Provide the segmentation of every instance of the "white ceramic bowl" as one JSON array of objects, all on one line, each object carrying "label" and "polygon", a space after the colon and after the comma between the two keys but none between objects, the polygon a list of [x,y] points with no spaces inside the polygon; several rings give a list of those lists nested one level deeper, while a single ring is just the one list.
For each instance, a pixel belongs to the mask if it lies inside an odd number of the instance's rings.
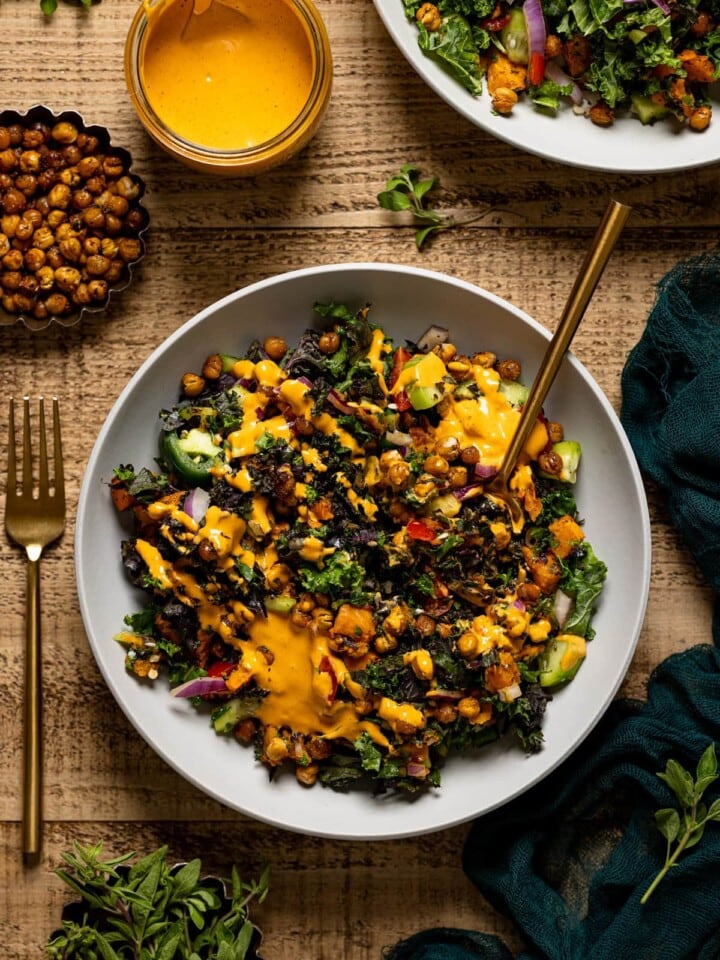
[{"label": "white ceramic bowl", "polygon": [[[720,161],[720,125],[716,119],[704,132],[698,134],[686,129],[679,130],[669,123],[644,125],[635,117],[620,118],[610,128],[601,128],[567,108],[550,117],[526,103],[520,103],[509,116],[494,115],[486,88],[480,97],[475,97],[418,48],[418,29],[405,15],[402,0],[374,0],[376,10],[395,43],[410,64],[434,91],[459,113],[475,125],[500,139],[528,152],[572,166],[616,173],[655,173],[690,169]],[[717,111],[720,106],[720,84],[715,84],[711,95]]]},{"label": "white ceramic bowl", "polygon": [[313,320],[313,302],[334,300],[357,308],[370,301],[373,317],[396,341],[417,337],[433,322],[449,326],[454,341],[465,351],[487,349],[520,359],[529,381],[550,335],[521,310],[466,282],[421,269],[383,264],[345,264],[306,269],[277,276],[247,287],[206,308],[178,330],[148,358],[122,392],[100,432],[88,464],[79,501],[76,538],[76,574],[82,614],[92,650],[106,682],[123,711],[152,748],[191,783],[228,806],[256,818],[297,832],[338,838],[375,839],[422,834],[460,823],[501,805],[544,777],[577,747],[608,707],[630,664],[644,616],[650,576],[650,542],[648,512],[641,479],[630,446],[606,397],[582,365],[569,355],[545,405],[550,416],[564,423],[567,436],[582,440],[584,454],[576,493],[588,538],[610,571],[595,622],[597,633],[579,675],[547,706],[544,749],[527,757],[519,747],[499,742],[472,756],[452,758],[445,767],[441,789],[412,800],[357,793],[342,794],[320,786],[301,788],[290,774],[270,783],[266,768],[255,761],[252,750],[213,733],[208,720],[186,702],[171,699],[164,680],[149,688],[125,672],[123,648],[111,638],[122,628],[124,614],[142,607],[143,596],[128,584],[120,560],[120,540],[127,535],[110,501],[108,483],[117,464],[153,465],[157,447],[158,412],[174,403],[181,373],[200,364],[209,351],[238,352],[257,335],[282,334],[291,345]]}]

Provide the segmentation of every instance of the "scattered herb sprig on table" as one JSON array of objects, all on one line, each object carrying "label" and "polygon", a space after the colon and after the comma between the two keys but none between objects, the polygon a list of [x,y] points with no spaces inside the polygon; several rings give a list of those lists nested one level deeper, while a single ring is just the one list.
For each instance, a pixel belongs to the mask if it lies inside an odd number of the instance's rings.
[{"label": "scattered herb sprig on table", "polygon": [[[40,0],[40,6],[43,13],[47,16],[51,16],[56,11],[58,4],[58,0]],[[98,0],[74,0],[75,4],[82,6],[85,10],[89,10],[94,2]]]},{"label": "scattered herb sprig on table", "polygon": [[52,936],[46,947],[46,956],[58,960],[186,960],[244,960],[252,944],[255,928],[249,918],[249,905],[253,901],[261,904],[268,890],[268,868],[264,869],[258,882],[243,882],[234,866],[230,880],[219,883],[217,879],[201,877],[201,860],[195,859],[175,869],[167,863],[167,846],[129,865],[135,853],[101,861],[102,844],[84,847],[76,843],[72,852],[62,854],[66,867],[55,872],[83,899],[74,919],[64,919],[61,930]]},{"label": "scattered herb sprig on table", "polygon": [[674,808],[664,808],[655,812],[656,825],[667,841],[665,864],[641,898],[644,905],[683,852],[701,841],[706,824],[712,821],[720,822],[720,798],[713,801],[709,807],[701,802],[706,789],[718,779],[717,762],[714,743],[710,743],[698,762],[695,778],[676,761],[671,759],[667,762],[665,772],[657,774],[672,790],[678,801],[680,812]]},{"label": "scattered herb sprig on table", "polygon": [[487,211],[462,221],[458,221],[426,206],[427,194],[438,182],[436,177],[421,177],[420,170],[415,164],[405,164],[398,173],[388,180],[383,191],[376,196],[381,207],[394,212],[409,211],[420,225],[415,234],[416,248],[421,249],[426,240],[434,234],[455,227],[465,225],[480,219]]}]

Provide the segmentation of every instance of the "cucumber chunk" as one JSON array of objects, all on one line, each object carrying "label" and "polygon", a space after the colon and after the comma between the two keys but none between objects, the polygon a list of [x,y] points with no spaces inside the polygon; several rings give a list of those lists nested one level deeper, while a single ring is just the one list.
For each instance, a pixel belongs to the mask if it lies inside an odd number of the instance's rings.
[{"label": "cucumber chunk", "polygon": [[242,699],[235,699],[229,701],[221,706],[212,713],[211,718],[212,726],[216,733],[222,735],[231,733],[238,722],[253,716],[253,705]]},{"label": "cucumber chunk", "polygon": [[214,442],[212,437],[207,431],[196,428],[192,428],[185,434],[179,437],[178,442],[178,446],[182,452],[191,457],[202,457],[213,458],[219,454],[221,450]]},{"label": "cucumber chunk", "polygon": [[529,393],[529,387],[517,381],[507,380],[500,380],[498,389],[500,393],[504,395],[513,408],[520,408],[526,403]]},{"label": "cucumber chunk", "polygon": [[576,441],[561,441],[553,444],[553,450],[562,458],[562,467],[560,472],[557,476],[561,481],[569,483],[575,483],[577,478],[577,472],[581,456],[581,445]]},{"label": "cucumber chunk", "polygon": [[553,687],[568,682],[574,678],[586,656],[586,643],[585,638],[571,634],[561,634],[553,640],[540,658],[540,669],[539,680],[542,687]]},{"label": "cucumber chunk", "polygon": [[428,386],[414,386],[409,389],[407,395],[411,406],[416,410],[423,410],[432,408],[440,402],[444,396],[444,391],[440,385]]},{"label": "cucumber chunk", "polygon": [[521,5],[511,8],[509,20],[500,32],[500,38],[510,61],[516,63],[527,64],[529,59],[529,44],[527,27],[524,13]]},{"label": "cucumber chunk", "polygon": [[632,108],[642,123],[646,125],[655,123],[656,121],[664,119],[669,113],[668,107],[661,103],[657,103],[648,96],[637,93],[632,93],[631,98]]}]

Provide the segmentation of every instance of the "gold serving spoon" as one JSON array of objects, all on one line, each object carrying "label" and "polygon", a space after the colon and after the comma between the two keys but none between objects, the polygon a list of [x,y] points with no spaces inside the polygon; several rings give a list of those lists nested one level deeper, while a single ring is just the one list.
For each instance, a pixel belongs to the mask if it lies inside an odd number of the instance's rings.
[{"label": "gold serving spoon", "polygon": [[508,510],[514,532],[519,533],[523,528],[525,519],[522,505],[510,489],[509,483],[520,454],[541,411],[545,399],[563,361],[575,333],[632,208],[615,200],[610,200],[572,288],[556,331],[543,358],[521,413],[519,421],[497,474],[486,487],[486,493],[502,501]]}]

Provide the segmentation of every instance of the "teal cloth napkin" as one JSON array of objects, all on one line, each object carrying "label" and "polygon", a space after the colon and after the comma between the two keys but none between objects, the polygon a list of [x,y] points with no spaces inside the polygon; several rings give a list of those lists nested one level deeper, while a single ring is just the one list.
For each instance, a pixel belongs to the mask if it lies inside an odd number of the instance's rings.
[{"label": "teal cloth napkin", "polygon": [[[720,247],[713,251],[678,264],[658,285],[656,301],[640,341],[630,353],[623,372],[621,420],[642,469],[663,491],[670,520],[683,536],[708,583],[720,593]],[[715,609],[714,642],[720,645],[720,610]]]},{"label": "teal cloth napkin", "polygon": [[[693,773],[707,745],[720,742],[720,615],[716,612],[713,634],[715,645],[699,644],[662,662],[649,678],[646,701],[616,700],[584,743],[560,767],[527,794],[474,822],[462,853],[465,874],[494,907],[512,919],[528,946],[518,960],[720,960],[720,824],[709,823],[701,842],[685,852],[644,906],[639,900],[665,860],[665,842],[655,826],[654,810],[676,805],[675,797],[657,775],[672,757]],[[715,251],[679,264],[662,280],[644,334],[627,359],[622,378],[622,420],[642,470],[661,488],[671,520],[681,532],[710,586],[720,589],[720,253]],[[512,960],[512,953],[496,936],[473,931],[442,928],[422,931],[384,951],[385,960]],[[708,803],[719,795],[717,782],[704,796]]]}]

